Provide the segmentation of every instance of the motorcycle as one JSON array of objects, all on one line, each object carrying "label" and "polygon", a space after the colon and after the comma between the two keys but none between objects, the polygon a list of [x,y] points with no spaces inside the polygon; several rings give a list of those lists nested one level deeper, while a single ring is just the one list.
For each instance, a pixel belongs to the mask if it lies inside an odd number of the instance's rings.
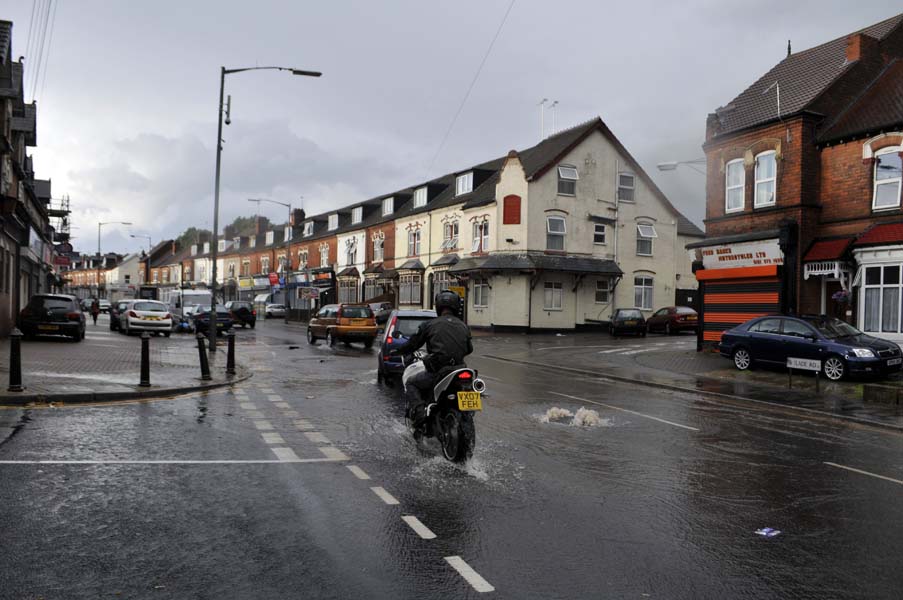
[{"label": "motorcycle", "polygon": [[[465,367],[461,367],[440,373],[441,377],[432,390],[432,398],[426,399],[426,420],[419,428],[415,429],[411,420],[410,406],[406,406],[406,421],[409,429],[417,440],[422,437],[434,437],[439,441],[443,455],[448,460],[454,462],[463,462],[472,457],[475,444],[475,436],[474,413],[482,410],[482,392],[486,389],[485,382],[478,378],[475,370]],[[410,378],[426,370],[420,352],[404,358],[405,369],[401,379],[406,391]]]}]

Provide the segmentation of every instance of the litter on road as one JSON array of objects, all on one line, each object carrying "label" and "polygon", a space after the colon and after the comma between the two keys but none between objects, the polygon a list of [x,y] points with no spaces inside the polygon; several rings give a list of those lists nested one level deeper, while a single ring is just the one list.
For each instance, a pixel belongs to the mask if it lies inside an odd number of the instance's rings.
[{"label": "litter on road", "polygon": [[780,534],[782,531],[767,527],[766,528],[762,528],[755,531],[755,534],[765,537],[774,537]]}]

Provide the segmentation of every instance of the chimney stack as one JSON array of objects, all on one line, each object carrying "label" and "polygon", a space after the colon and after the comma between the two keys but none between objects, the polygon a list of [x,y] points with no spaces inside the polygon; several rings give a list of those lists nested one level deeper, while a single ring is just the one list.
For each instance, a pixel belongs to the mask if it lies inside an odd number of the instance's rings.
[{"label": "chimney stack", "polygon": [[878,49],[878,41],[861,33],[855,33],[847,37],[846,56],[846,62],[850,63],[875,56]]},{"label": "chimney stack", "polygon": [[267,217],[263,216],[256,216],[255,231],[256,235],[260,235],[265,233],[268,229],[269,221]]}]

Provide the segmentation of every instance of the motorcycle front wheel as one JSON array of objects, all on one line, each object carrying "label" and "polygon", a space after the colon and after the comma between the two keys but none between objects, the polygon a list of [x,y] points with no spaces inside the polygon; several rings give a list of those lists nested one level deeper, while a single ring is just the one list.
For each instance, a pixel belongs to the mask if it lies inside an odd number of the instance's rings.
[{"label": "motorcycle front wheel", "polygon": [[438,413],[436,419],[436,432],[445,458],[452,462],[464,462],[472,457],[475,444],[475,429],[472,415],[468,413],[462,413],[455,410],[443,410]]}]

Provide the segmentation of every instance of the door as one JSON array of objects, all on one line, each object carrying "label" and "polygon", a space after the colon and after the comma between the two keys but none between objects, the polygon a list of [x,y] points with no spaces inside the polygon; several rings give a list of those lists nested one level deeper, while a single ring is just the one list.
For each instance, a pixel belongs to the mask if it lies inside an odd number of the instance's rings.
[{"label": "door", "polygon": [[759,361],[777,362],[781,363],[785,362],[786,357],[781,335],[781,318],[767,318],[761,320],[750,328],[750,342],[753,359]]},{"label": "door", "polygon": [[782,342],[785,348],[784,354],[786,364],[786,358],[790,357],[822,360],[823,349],[818,341],[819,337],[816,333],[815,330],[805,323],[792,319],[783,319]]},{"label": "door", "polygon": [[663,329],[669,318],[669,309],[663,308],[653,314],[647,321],[647,326],[650,331]]}]

